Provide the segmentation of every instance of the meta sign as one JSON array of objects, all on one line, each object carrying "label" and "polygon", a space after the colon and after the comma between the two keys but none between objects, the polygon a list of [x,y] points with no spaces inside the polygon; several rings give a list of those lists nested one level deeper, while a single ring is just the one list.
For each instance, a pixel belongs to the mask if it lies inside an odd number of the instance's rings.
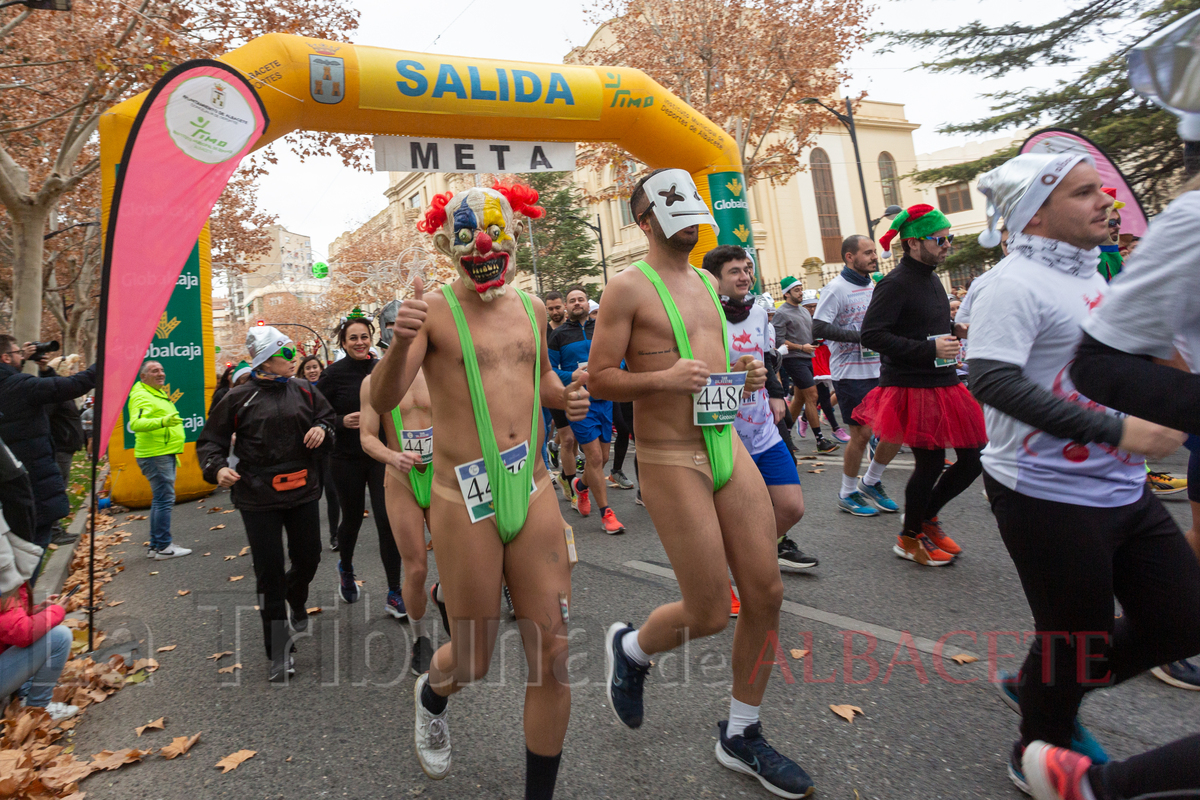
[{"label": "meta sign", "polygon": [[393,136],[375,136],[374,141],[376,171],[405,172],[512,173],[571,171],[575,170],[575,144],[570,142],[534,142],[479,140],[458,140]]}]

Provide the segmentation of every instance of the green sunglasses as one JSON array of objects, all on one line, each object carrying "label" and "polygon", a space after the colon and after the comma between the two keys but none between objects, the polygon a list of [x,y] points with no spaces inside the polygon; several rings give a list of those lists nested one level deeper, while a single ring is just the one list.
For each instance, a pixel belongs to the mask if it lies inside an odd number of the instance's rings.
[{"label": "green sunglasses", "polygon": [[291,361],[295,359],[297,352],[295,348],[291,347],[283,347],[272,357],[280,357],[287,361]]}]

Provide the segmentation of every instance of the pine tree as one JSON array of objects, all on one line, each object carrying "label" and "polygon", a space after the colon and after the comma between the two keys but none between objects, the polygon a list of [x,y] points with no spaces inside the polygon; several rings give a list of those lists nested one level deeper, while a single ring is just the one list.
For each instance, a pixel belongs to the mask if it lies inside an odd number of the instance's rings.
[{"label": "pine tree", "polygon": [[[580,191],[571,180],[571,173],[545,172],[519,175],[520,179],[539,191],[539,203],[546,211],[545,216],[532,221],[532,241],[536,247],[537,291],[541,293],[564,289],[572,284],[583,283],[594,298],[602,287],[588,284],[587,279],[599,276],[602,269],[593,256],[596,239],[586,225]],[[533,274],[534,270],[528,226],[526,232],[521,238],[517,256],[518,271]]]},{"label": "pine tree", "polygon": [[[1136,95],[1129,86],[1125,56],[1133,45],[1150,33],[1200,8],[1200,0],[1086,0],[1059,17],[1041,25],[1007,24],[991,28],[976,20],[955,30],[912,31],[886,35],[892,42],[937,50],[937,59],[920,65],[934,72],[961,72],[995,79],[1036,66],[1078,64],[1086,67],[1076,79],[1043,86],[1004,90],[983,95],[993,101],[992,114],[976,121],[947,125],[939,129],[943,133],[987,134],[1014,128],[1039,128],[1051,125],[1073,129],[1091,139],[1117,163],[1148,210],[1158,210],[1168,201],[1183,175],[1183,151],[1174,116]],[[1015,146],[975,161],[916,172],[913,177],[920,184],[936,184],[968,180],[1016,155]]]}]

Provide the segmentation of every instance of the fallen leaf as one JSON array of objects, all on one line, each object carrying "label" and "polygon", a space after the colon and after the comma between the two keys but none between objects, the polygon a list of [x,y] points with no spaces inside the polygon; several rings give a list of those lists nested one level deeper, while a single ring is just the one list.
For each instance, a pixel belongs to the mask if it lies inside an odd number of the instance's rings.
[{"label": "fallen leaf", "polygon": [[241,575],[237,576],[232,576],[228,578],[229,582],[234,582],[242,580],[245,577]]},{"label": "fallen leaf", "polygon": [[206,557],[211,555],[211,552],[207,552],[202,554],[205,558]]},{"label": "fallen leaf", "polygon": [[125,675],[125,684],[137,684],[145,681],[148,677],[148,673],[144,669]]},{"label": "fallen leaf", "polygon": [[93,770],[114,770],[126,764],[135,763],[151,752],[151,750],[139,750],[134,748],[112,752],[106,750],[92,756],[93,760],[92,764]]},{"label": "fallen leaf", "polygon": [[225,524],[220,524],[210,527],[210,531],[220,530],[226,528]]},{"label": "fallen leaf", "polygon": [[232,674],[235,670],[242,669],[242,664],[238,663],[222,668],[218,669],[218,674]]},{"label": "fallen leaf", "polygon": [[240,556],[244,556],[250,553],[251,547],[248,545],[242,548],[238,554]]},{"label": "fallen leaf", "polygon": [[817,474],[822,473],[826,470],[823,469],[812,469],[808,470],[808,472],[813,474]]},{"label": "fallen leaf", "polygon": [[952,660],[961,665],[973,663],[979,660],[977,657],[959,653],[951,658]]},{"label": "fallen leaf", "polygon": [[76,760],[73,755],[67,754],[56,759],[50,767],[39,774],[40,781],[49,789],[56,791],[64,789],[72,783],[76,783],[91,774],[95,768],[90,762]]},{"label": "fallen leaf", "polygon": [[306,609],[306,614],[311,615],[319,614],[324,610],[319,606],[314,606]]},{"label": "fallen leaf", "polygon": [[808,455],[804,455],[798,456],[798,460],[817,460],[818,456]]},{"label": "fallen leaf", "polygon": [[804,657],[809,654],[810,650],[796,649],[792,649],[790,653],[793,659],[798,660]]},{"label": "fallen leaf", "polygon": [[211,655],[206,657],[205,656],[206,660],[212,660],[216,661],[226,656],[233,654],[233,651],[222,651]]},{"label": "fallen leaf", "polygon": [[139,659],[135,661],[131,669],[136,672],[144,669],[151,673],[159,668],[159,664],[154,658],[148,658],[144,659]]},{"label": "fallen leaf", "polygon": [[223,557],[224,562],[225,561],[230,561],[235,559],[238,557],[235,555],[227,555]]},{"label": "fallen leaf", "polygon": [[235,769],[242,763],[256,755],[256,751],[248,750],[240,750],[227,756],[219,761],[215,766],[222,769],[223,774]]},{"label": "fallen leaf", "polygon": [[164,729],[165,723],[165,717],[160,717],[160,718],[144,725],[136,728],[137,736],[140,737],[146,729],[155,729],[159,730]]},{"label": "fallen leaf", "polygon": [[172,651],[176,649],[178,645],[174,644],[172,645],[160,647],[155,651],[159,653]]},{"label": "fallen leaf", "polygon": [[148,519],[148,515],[137,515],[131,514],[126,516],[126,520],[143,520]]},{"label": "fallen leaf", "polygon": [[365,584],[365,580],[356,580],[355,582],[357,586],[361,587]]},{"label": "fallen leaf", "polygon": [[852,723],[856,713],[860,715],[864,714],[863,710],[859,707],[851,705],[829,705],[830,708],[834,713]]},{"label": "fallen leaf", "polygon": [[118,600],[116,601],[111,601],[106,604],[107,607],[113,607],[118,606],[124,603],[125,601]]},{"label": "fallen leaf", "polygon": [[171,744],[160,749],[159,754],[169,760],[187,753],[200,737],[200,732],[190,737],[184,736],[174,737]]},{"label": "fallen leaf", "polygon": [[229,514],[236,513],[236,511],[234,510],[225,510],[221,512],[224,514]]},{"label": "fallen leaf", "polygon": [[285,758],[285,762],[291,762],[293,759],[292,755],[291,757],[290,755],[286,760]]},{"label": "fallen leaf", "polygon": [[211,514],[219,512],[223,509],[219,506],[215,506],[207,509],[206,513]]},{"label": "fallen leaf", "polygon": [[160,573],[157,571],[152,571],[148,573],[150,574],[148,575],[153,576],[157,575]]},{"label": "fallen leaf", "polygon": [[178,590],[177,593],[178,596],[186,596],[190,594],[190,590]]}]

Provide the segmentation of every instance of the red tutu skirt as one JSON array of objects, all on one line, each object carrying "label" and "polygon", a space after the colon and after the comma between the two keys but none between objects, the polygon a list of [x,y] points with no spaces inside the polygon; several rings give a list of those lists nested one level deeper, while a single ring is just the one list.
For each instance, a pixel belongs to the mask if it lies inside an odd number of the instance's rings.
[{"label": "red tutu skirt", "polygon": [[928,449],[981,447],[987,443],[986,427],[981,408],[963,384],[947,387],[923,388],[884,386],[874,388],[854,411],[853,418],[858,424],[869,426],[882,441],[905,444],[910,447]]}]

